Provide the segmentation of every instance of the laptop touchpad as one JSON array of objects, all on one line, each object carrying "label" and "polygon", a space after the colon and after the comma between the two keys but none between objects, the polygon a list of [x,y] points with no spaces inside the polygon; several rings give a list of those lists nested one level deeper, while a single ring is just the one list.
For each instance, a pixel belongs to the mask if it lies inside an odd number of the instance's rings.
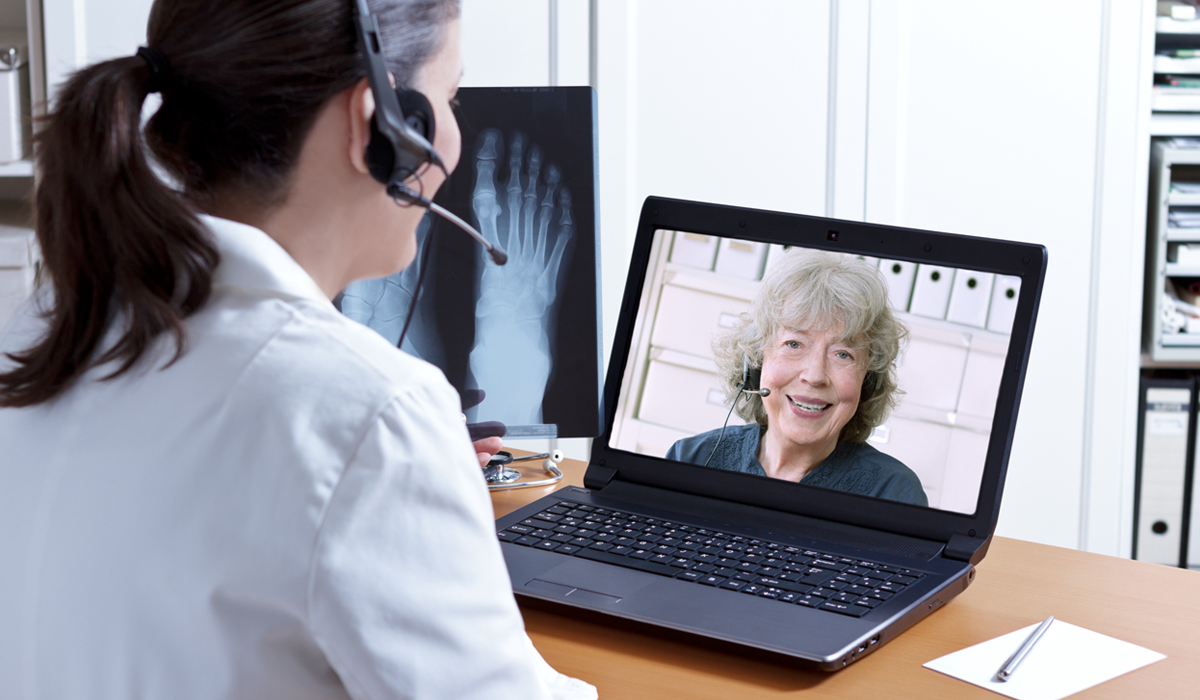
[{"label": "laptop touchpad", "polygon": [[598,566],[588,561],[569,560],[541,574],[526,584],[525,588],[545,594],[562,595],[568,598],[595,603],[615,603],[652,583],[655,579],[645,576],[640,573],[609,566]]}]

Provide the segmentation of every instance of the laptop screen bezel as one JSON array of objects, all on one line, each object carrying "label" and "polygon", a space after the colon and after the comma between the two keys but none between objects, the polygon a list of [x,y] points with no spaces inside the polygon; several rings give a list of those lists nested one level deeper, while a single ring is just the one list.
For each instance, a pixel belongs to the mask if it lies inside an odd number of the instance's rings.
[{"label": "laptop screen bezel", "polygon": [[[1047,251],[1040,245],[664,198],[650,197],[643,203],[604,389],[605,433],[593,442],[586,484],[605,484],[611,479],[751,505],[947,543],[956,536],[981,544],[992,536],[996,522],[1045,273]],[[946,266],[1022,278],[975,513],[958,513],[667,460],[610,447],[621,384],[625,376],[656,231],[662,230],[687,232]]]}]

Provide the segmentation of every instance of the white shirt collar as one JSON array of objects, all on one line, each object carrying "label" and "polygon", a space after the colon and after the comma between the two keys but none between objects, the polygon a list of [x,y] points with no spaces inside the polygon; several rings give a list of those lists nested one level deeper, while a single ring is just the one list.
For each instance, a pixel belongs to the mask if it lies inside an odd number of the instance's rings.
[{"label": "white shirt collar", "polygon": [[220,263],[214,274],[214,286],[223,286],[265,290],[286,298],[310,299],[330,303],[329,299],[312,278],[276,241],[260,229],[242,223],[202,214],[198,218],[210,230],[221,257]]}]

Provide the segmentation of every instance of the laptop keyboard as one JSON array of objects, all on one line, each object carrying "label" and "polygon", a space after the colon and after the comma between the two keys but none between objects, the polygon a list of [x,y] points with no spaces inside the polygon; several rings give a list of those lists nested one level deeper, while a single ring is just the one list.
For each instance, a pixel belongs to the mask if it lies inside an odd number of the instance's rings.
[{"label": "laptop keyboard", "polygon": [[860,617],[925,576],[921,572],[657,519],[610,509],[561,502],[497,533],[501,541],[606,563],[745,594],[856,617]]}]

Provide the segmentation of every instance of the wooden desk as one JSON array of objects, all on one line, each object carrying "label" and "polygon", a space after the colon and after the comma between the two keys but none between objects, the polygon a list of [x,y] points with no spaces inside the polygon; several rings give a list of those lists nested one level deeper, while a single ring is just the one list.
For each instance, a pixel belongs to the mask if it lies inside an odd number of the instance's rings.
[{"label": "wooden desk", "polygon": [[[1003,697],[921,667],[924,662],[1042,620],[1048,615],[1164,653],[1169,658],[1074,696],[1081,698],[1200,698],[1200,573],[1003,538],[995,538],[971,588],[865,659],[836,674],[803,670],[584,621],[545,610],[523,608],[529,635],[548,662],[562,672],[597,685],[602,700],[637,698],[777,698],[801,696],[823,698],[912,697],[929,698],[996,698]],[[556,486],[493,493],[497,518],[553,491]],[[581,485],[586,464],[567,460],[562,466],[565,476],[558,486]],[[541,474],[540,467],[526,468],[534,479]]]}]

